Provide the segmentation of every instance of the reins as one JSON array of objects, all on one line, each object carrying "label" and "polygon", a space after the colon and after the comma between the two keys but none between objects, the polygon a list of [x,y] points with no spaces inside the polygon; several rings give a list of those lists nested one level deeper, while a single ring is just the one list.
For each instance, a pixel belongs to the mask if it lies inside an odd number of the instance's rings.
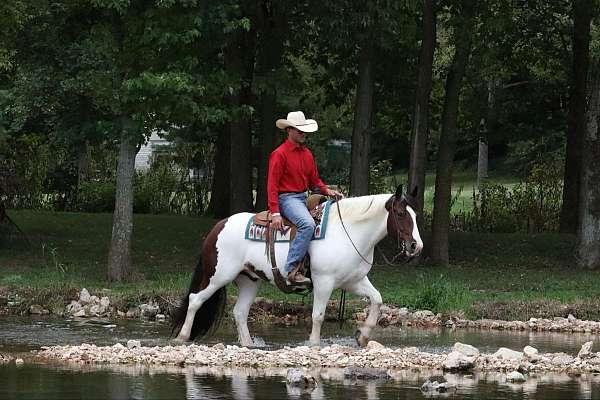
[{"label": "reins", "polygon": [[369,262],[360,252],[350,236],[350,235],[346,228],[342,218],[339,206],[339,200],[336,196],[336,205],[339,218],[342,226],[347,236],[354,248],[357,253],[362,259],[364,261],[369,265],[373,265],[373,262]]}]

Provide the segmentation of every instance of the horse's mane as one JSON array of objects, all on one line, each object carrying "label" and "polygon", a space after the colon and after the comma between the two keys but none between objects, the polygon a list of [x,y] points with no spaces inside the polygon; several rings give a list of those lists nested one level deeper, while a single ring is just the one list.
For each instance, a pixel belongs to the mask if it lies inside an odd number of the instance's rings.
[{"label": "horse's mane", "polygon": [[[381,194],[375,195],[345,198],[339,201],[340,212],[344,221],[354,221],[356,222],[374,217],[383,212],[385,212],[385,203],[393,194]],[[333,203],[332,208],[329,212],[329,216],[330,220],[338,220],[339,218],[337,210],[337,205]]]}]

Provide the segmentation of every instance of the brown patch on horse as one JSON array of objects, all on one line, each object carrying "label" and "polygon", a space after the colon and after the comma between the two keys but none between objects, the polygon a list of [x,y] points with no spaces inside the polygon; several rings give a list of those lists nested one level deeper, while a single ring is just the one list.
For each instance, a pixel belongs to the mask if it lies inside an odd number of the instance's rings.
[{"label": "brown patch on horse", "polygon": [[228,219],[226,218],[216,223],[204,240],[202,247],[202,261],[203,273],[199,288],[195,288],[197,292],[204,289],[208,286],[211,277],[215,274],[218,252],[216,246],[217,240],[219,235],[223,229]]}]

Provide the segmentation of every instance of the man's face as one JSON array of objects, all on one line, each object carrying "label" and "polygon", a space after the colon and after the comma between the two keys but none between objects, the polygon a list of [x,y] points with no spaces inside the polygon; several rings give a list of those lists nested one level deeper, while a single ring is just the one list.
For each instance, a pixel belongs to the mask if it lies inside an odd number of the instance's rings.
[{"label": "man's face", "polygon": [[288,133],[288,138],[293,142],[297,144],[301,144],[304,143],[306,134],[296,128],[292,127],[291,127],[286,128],[286,129]]}]

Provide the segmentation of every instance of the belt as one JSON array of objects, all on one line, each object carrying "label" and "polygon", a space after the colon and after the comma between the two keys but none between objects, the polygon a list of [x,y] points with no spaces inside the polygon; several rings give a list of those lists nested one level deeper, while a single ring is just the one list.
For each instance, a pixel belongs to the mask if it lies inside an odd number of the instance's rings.
[{"label": "belt", "polygon": [[302,191],[292,191],[278,192],[278,194],[288,194],[292,193],[293,194],[298,194],[305,193],[308,191],[306,190]]}]

